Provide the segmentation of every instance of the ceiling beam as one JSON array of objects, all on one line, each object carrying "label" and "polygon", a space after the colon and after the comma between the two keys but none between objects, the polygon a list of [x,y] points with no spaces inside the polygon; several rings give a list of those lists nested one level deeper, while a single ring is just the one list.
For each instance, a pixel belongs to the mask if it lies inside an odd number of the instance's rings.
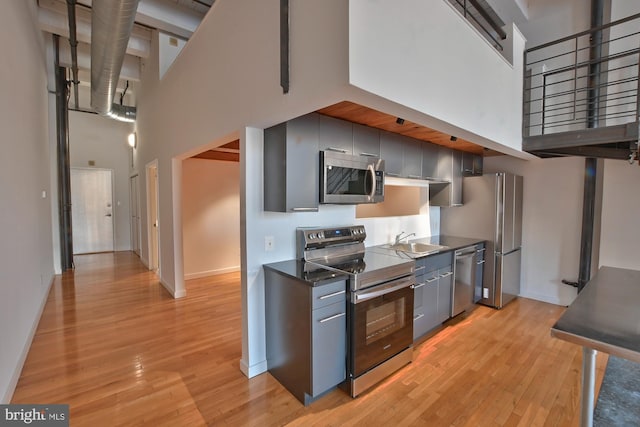
[{"label": "ceiling beam", "polygon": [[[58,0],[39,0],[38,14],[39,28],[44,31],[69,39],[69,33],[66,2]],[[144,58],[148,58],[151,50],[151,30],[135,24],[127,47],[127,54]],[[87,44],[91,44],[91,11],[83,7],[76,7],[76,29],[78,41],[83,42]]]},{"label": "ceiling beam", "polygon": [[[135,18],[135,22],[149,27],[156,28],[162,32],[169,33],[188,40],[201,22],[205,15],[193,9],[181,6],[177,3],[165,0],[140,0],[138,4],[137,13]],[[92,4],[92,0],[78,0],[78,3],[90,7]]]}]

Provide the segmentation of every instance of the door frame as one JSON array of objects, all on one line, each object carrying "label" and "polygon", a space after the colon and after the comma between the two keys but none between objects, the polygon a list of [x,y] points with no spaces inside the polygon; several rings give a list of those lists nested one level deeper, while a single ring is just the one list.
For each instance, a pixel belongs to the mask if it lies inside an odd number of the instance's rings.
[{"label": "door frame", "polygon": [[[149,261],[148,269],[156,272],[160,276],[160,232],[159,209],[159,198],[158,183],[159,177],[158,164],[158,160],[156,159],[146,164],[145,170],[146,185],[147,225],[147,229]],[[154,248],[154,232],[156,236]],[[155,203],[152,202],[155,198]]]},{"label": "door frame", "polygon": [[[129,177],[130,212],[130,220],[131,248],[140,258],[141,252],[141,245],[142,237],[141,239],[140,202],[140,175],[136,173]],[[135,218],[133,215],[135,209]]]}]

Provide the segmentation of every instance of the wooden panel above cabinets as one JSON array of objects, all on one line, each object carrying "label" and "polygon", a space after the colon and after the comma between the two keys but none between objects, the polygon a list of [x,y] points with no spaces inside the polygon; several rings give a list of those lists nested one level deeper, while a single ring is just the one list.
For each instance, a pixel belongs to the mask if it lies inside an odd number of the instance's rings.
[{"label": "wooden panel above cabinets", "polygon": [[488,154],[483,147],[458,137],[455,141],[451,141],[451,135],[405,120],[400,124],[397,117],[357,104],[348,101],[344,101],[316,111],[321,114],[357,123],[417,139],[430,142],[450,148],[475,154],[484,155]]}]

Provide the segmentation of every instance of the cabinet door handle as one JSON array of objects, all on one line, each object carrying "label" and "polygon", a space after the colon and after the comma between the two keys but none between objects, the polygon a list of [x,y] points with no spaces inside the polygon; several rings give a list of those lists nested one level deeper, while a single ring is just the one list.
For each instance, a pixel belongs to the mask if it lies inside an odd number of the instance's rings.
[{"label": "cabinet door handle", "polygon": [[345,290],[341,290],[330,294],[320,296],[319,299],[322,300],[330,298],[343,294],[347,293],[346,292]]},{"label": "cabinet door handle", "polygon": [[484,248],[476,250],[477,253],[480,253],[486,251],[486,248]]},{"label": "cabinet door handle", "polygon": [[485,260],[480,260],[482,261],[479,261],[475,264],[480,265],[485,263]]},{"label": "cabinet door handle", "polygon": [[443,278],[447,277],[453,274],[453,272],[448,272],[444,274],[440,274],[440,277]]},{"label": "cabinet door handle", "polygon": [[414,316],[413,320],[415,321],[425,316],[425,314],[423,313],[421,313],[419,314],[415,316]]},{"label": "cabinet door handle", "polygon": [[315,207],[295,207],[297,208],[292,208],[291,211],[296,212],[317,212],[319,208]]},{"label": "cabinet door handle", "polygon": [[421,267],[416,267],[415,270],[415,272],[417,272],[425,269],[427,267],[423,266],[419,266]]},{"label": "cabinet door handle", "polygon": [[323,323],[345,316],[346,313],[344,312],[319,320],[319,323]]},{"label": "cabinet door handle", "polygon": [[422,179],[422,176],[421,175],[417,175],[409,174],[408,177],[414,179]]},{"label": "cabinet door handle", "polygon": [[360,152],[360,156],[373,157],[378,158],[379,156],[379,155],[371,153],[362,152],[361,154]]},{"label": "cabinet door handle", "polygon": [[396,173],[386,172],[385,171],[385,175],[392,177],[399,177],[400,175]]},{"label": "cabinet door handle", "polygon": [[341,148],[335,147],[326,147],[325,150],[327,151],[331,151],[345,153],[345,155],[349,151]]},{"label": "cabinet door handle", "polygon": [[430,279],[426,279],[426,282],[429,283],[433,282],[439,279],[438,278],[437,276],[435,277],[434,277]]},{"label": "cabinet door handle", "polygon": [[420,283],[413,286],[413,289],[417,289],[422,287],[426,285],[426,283],[424,282],[422,283]]}]

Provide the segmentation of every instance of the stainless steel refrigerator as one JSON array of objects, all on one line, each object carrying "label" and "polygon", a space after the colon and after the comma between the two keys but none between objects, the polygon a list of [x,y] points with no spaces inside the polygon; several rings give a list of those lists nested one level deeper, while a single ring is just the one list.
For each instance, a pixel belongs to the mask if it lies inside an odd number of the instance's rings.
[{"label": "stainless steel refrigerator", "polygon": [[520,280],[522,237],[522,205],[523,177],[507,173],[498,173],[463,178],[463,205],[441,209],[441,235],[480,238],[487,241],[486,246],[483,280],[481,286],[475,286],[474,301],[489,306],[500,308],[520,294]]}]

